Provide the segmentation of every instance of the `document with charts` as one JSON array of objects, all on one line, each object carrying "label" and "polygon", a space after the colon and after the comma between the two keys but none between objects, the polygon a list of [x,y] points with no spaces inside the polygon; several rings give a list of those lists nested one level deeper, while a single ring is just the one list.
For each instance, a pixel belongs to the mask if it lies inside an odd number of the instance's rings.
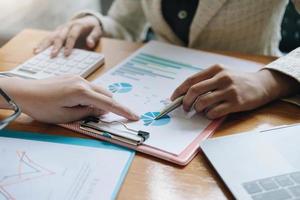
[{"label": "document with charts", "polygon": [[[154,41],[147,44],[127,59],[94,81],[96,83],[107,88],[114,94],[114,98],[130,108],[141,116],[141,120],[137,122],[131,122],[127,124],[132,128],[150,132],[150,137],[144,144],[175,155],[179,155],[212,121],[207,119],[201,114],[194,115],[190,118],[180,107],[162,119],[154,120],[164,106],[170,103],[170,97],[175,88],[188,77],[196,73],[217,63],[223,64],[229,68],[234,70],[253,71],[257,71],[261,64],[225,56],[187,49]],[[107,114],[102,120],[109,121],[118,119],[123,120],[112,114]],[[119,124],[110,125],[112,129],[116,129],[123,130]]]},{"label": "document with charts", "polygon": [[[2,137],[2,130],[0,136],[0,200],[57,200],[61,199],[68,200],[75,200],[114,199],[123,180],[134,155],[132,151],[126,150],[104,142],[77,138],[69,138],[57,136],[48,136],[48,142],[42,141],[38,141],[35,139],[28,139],[10,138],[15,132],[9,132],[6,137]],[[22,133],[22,138],[31,137],[34,135],[40,135],[41,139],[46,136],[39,134]],[[66,144],[70,141],[75,144]]]}]

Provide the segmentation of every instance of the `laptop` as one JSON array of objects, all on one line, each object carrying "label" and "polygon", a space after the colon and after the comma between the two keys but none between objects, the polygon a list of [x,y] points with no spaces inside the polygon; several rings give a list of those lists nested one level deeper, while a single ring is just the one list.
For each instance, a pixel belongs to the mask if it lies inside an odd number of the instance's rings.
[{"label": "laptop", "polygon": [[203,152],[236,199],[247,200],[285,200],[289,199],[296,200],[300,200],[300,123],[294,125],[284,126],[262,131],[256,131],[243,133],[230,136],[214,138],[204,141],[201,145]]}]

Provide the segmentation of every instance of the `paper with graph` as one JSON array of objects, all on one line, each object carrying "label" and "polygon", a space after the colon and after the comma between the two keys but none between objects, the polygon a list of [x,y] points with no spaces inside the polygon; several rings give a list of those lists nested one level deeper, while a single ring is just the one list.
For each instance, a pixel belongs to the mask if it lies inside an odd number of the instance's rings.
[{"label": "paper with graph", "polygon": [[120,179],[124,172],[124,168],[132,154],[128,151],[108,148],[110,145],[103,146],[103,148],[98,148],[83,146],[55,143],[0,137],[0,200],[56,200],[60,199],[69,200],[79,200],[112,199],[115,194],[120,183]]},{"label": "paper with graph", "polygon": [[[164,151],[177,155],[181,153],[211,122],[200,114],[195,115],[191,118],[183,111],[181,107],[176,110],[167,116],[159,120],[154,120],[155,116],[158,115],[161,109],[170,102],[169,98],[176,87],[188,77],[198,72],[215,64],[220,63],[225,65],[234,70],[252,71],[256,71],[261,64],[256,63],[225,56],[192,50],[158,42],[150,42],[123,62],[94,81],[96,83],[107,88],[114,94],[114,98],[130,108],[141,116],[141,120],[137,122],[129,123],[132,128],[144,130],[150,132],[150,137],[145,144]],[[102,119],[108,121],[115,119],[122,119],[112,114],[109,114]],[[113,128],[123,128],[117,125],[113,125]]]}]

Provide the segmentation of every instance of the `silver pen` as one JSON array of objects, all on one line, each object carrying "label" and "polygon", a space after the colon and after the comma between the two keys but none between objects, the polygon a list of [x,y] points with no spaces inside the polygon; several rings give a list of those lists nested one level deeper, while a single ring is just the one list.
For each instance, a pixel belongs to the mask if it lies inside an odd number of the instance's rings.
[{"label": "silver pen", "polygon": [[176,99],[171,103],[164,108],[160,113],[159,115],[155,117],[155,120],[157,120],[163,117],[177,108],[182,105],[183,101],[183,99],[185,95],[183,95],[181,96]]}]

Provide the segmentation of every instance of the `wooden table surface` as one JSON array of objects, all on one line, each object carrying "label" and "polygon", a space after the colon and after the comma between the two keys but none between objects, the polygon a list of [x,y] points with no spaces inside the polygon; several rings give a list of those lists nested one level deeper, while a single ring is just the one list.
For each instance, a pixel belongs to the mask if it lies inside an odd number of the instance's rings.
[{"label": "wooden table surface", "polygon": [[[139,199],[162,199],[166,200],[189,199],[189,200],[196,199],[214,200],[219,199],[231,199],[233,198],[224,184],[210,165],[201,152],[185,167],[180,167],[140,153],[137,153],[130,168],[129,172],[119,193],[118,199],[128,199],[132,200]],[[272,126],[285,124],[300,123],[300,108],[284,102],[276,101],[258,109],[250,112],[246,112],[230,115],[216,132],[213,137],[227,135],[249,130],[262,126]],[[24,30],[0,49],[0,71],[7,70],[21,63],[33,55],[32,51],[36,44],[48,34],[48,32],[35,30]],[[139,43],[134,43],[111,39],[103,38],[96,50],[105,54],[106,58],[105,65],[88,78],[90,81],[121,61],[142,45]],[[22,115],[7,128],[15,130],[21,130],[44,133],[80,137],[86,137],[54,125],[45,124],[34,121],[26,115]],[[247,55],[239,53],[219,52],[224,54],[264,63],[270,63],[275,58],[261,56]],[[6,113],[2,111],[0,117],[2,118]]]}]

